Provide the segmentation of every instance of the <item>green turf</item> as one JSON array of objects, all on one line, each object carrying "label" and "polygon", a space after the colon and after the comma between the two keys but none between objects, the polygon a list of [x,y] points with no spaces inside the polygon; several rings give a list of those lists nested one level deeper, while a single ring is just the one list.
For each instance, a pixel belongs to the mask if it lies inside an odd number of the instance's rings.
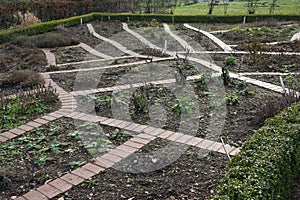
[{"label": "green turf", "polygon": [[[202,2],[200,3],[187,6],[181,6],[174,9],[174,14],[183,15],[206,15],[208,12],[208,3],[206,2]],[[277,3],[280,6],[275,9],[274,15],[275,14],[296,14],[300,15],[300,0],[278,0]],[[247,14],[247,1],[243,1],[235,0],[234,1],[229,3],[228,9],[227,11],[227,15],[242,15]],[[214,7],[213,15],[224,15],[224,7],[225,6],[221,5]],[[265,6],[267,7],[259,7],[256,12],[255,14],[261,15],[262,14],[269,14],[269,6]],[[261,0],[261,2],[266,2],[270,3],[272,1],[270,0]],[[222,5],[222,0],[220,0],[220,2]]]}]

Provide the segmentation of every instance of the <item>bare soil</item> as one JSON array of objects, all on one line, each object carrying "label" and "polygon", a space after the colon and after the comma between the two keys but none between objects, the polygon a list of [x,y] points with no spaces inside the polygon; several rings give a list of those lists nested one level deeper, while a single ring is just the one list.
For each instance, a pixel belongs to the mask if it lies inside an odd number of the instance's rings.
[{"label": "bare soil", "polygon": [[[206,155],[197,148],[190,147],[186,152],[182,154],[180,158],[173,163],[159,170],[148,173],[138,173],[136,174],[123,172],[112,168],[109,169],[92,178],[93,184],[89,185],[87,182],[73,188],[62,196],[66,199],[120,199],[159,199],[163,200],[170,199],[189,199],[198,200],[207,199],[209,196],[214,194],[219,181],[226,170],[228,159],[226,156],[218,153],[210,152]],[[164,146],[169,143],[168,141],[157,139],[142,148],[139,153],[143,152],[145,153],[155,151],[159,148]],[[123,167],[130,168],[129,162],[125,160]],[[127,160],[135,159],[130,156]]]}]

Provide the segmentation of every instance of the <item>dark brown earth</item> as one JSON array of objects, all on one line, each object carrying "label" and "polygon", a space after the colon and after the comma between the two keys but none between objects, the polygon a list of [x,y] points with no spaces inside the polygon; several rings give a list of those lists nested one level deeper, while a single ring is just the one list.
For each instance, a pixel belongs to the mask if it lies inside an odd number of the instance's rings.
[{"label": "dark brown earth", "polygon": [[[128,173],[117,170],[113,168],[107,170],[97,175],[87,182],[75,187],[62,196],[66,199],[120,199],[165,199],[195,199],[207,199],[209,196],[214,194],[219,181],[226,169],[228,158],[224,155],[212,152],[203,152],[196,148],[189,147],[187,151],[183,152],[179,159],[167,166],[159,170],[148,173]],[[169,143],[165,140],[157,139],[142,148],[139,153],[146,153],[158,150],[159,148],[164,146]],[[131,168],[130,164],[124,161],[122,166],[127,169]],[[177,147],[175,143],[173,147]],[[132,159],[130,156],[128,160]],[[93,184],[89,185],[92,181]]]}]

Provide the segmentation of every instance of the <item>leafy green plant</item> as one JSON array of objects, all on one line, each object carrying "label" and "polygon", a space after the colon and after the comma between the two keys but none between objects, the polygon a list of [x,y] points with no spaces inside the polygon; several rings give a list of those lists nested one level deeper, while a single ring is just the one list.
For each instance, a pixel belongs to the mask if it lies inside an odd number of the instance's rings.
[{"label": "leafy green plant", "polygon": [[55,159],[51,157],[49,157],[46,155],[41,155],[39,158],[34,161],[34,164],[36,164],[40,167],[44,166],[48,161],[52,161]]},{"label": "leafy green plant", "polygon": [[87,163],[84,161],[72,161],[67,164],[73,169],[75,169],[84,165],[85,164]]},{"label": "leafy green plant", "polygon": [[84,144],[84,146],[91,154],[102,153],[106,152],[107,150],[113,148],[113,145],[111,141],[104,138],[98,138],[97,140],[92,142],[86,141]]},{"label": "leafy green plant", "polygon": [[65,147],[70,145],[72,143],[68,142],[58,142],[57,140],[53,140],[50,148],[53,153],[55,153],[60,150],[60,147]]},{"label": "leafy green plant", "polygon": [[97,185],[97,180],[92,178],[85,180],[85,187],[89,189],[92,188],[92,187]]},{"label": "leafy green plant", "polygon": [[140,112],[147,113],[148,111],[148,105],[147,100],[145,96],[141,91],[141,93],[139,92],[135,92],[133,95],[133,97],[131,99],[135,108],[135,110]]},{"label": "leafy green plant", "polygon": [[80,140],[82,137],[82,133],[80,133],[80,132],[76,130],[73,130],[71,131],[66,135],[73,138],[76,140]]},{"label": "leafy green plant", "polygon": [[207,85],[209,81],[210,81],[212,77],[212,73],[208,72],[203,72],[198,75],[200,77],[198,78],[197,78],[195,82],[198,84],[203,85]]},{"label": "leafy green plant", "polygon": [[111,140],[126,139],[127,139],[132,136],[131,135],[129,132],[125,131],[120,131],[120,129],[115,129],[112,133],[110,137]]},{"label": "leafy green plant", "polygon": [[230,95],[226,96],[223,100],[223,103],[225,103],[230,106],[235,105],[238,103],[238,96],[234,95]]},{"label": "leafy green plant", "polygon": [[229,85],[230,81],[231,81],[228,68],[225,66],[223,67],[222,68],[222,76],[223,82],[225,86]]},{"label": "leafy green plant", "polygon": [[100,105],[104,104],[105,105],[109,105],[111,102],[111,98],[105,95],[103,98],[101,98],[98,96],[97,96],[95,101],[96,105]]},{"label": "leafy green plant", "polygon": [[236,65],[237,63],[236,58],[231,56],[230,56],[226,58],[225,61],[225,65],[228,66],[232,67]]},{"label": "leafy green plant", "polygon": [[193,113],[194,105],[190,100],[188,97],[184,97],[180,99],[177,99],[175,104],[172,107],[172,111],[176,113],[177,115],[181,115],[179,114],[185,113],[191,115]]},{"label": "leafy green plant", "polygon": [[38,177],[37,180],[40,182],[42,182],[49,178],[49,175],[44,173]]},{"label": "leafy green plant", "polygon": [[255,91],[249,90],[248,86],[247,88],[246,86],[245,88],[239,91],[239,94],[243,96],[254,96],[256,94]]}]

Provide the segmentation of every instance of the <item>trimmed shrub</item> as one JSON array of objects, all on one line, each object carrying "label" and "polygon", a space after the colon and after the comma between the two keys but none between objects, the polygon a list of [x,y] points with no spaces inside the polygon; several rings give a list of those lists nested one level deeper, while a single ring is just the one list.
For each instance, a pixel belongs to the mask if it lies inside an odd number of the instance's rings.
[{"label": "trimmed shrub", "polygon": [[15,85],[19,85],[23,87],[32,87],[42,85],[44,84],[44,81],[41,75],[37,72],[30,70],[15,70],[17,71],[13,71],[10,76],[9,76],[5,82],[9,84]]},{"label": "trimmed shrub", "polygon": [[282,200],[289,199],[290,191],[291,186],[295,178],[300,172],[300,114],[300,102],[294,104],[273,118],[266,120],[265,125],[260,129],[244,144],[243,148],[229,163],[229,169],[221,181],[217,191],[217,195],[211,199],[216,200],[245,200],[243,199]]},{"label": "trimmed shrub", "polygon": [[33,37],[32,39],[33,45],[34,43],[36,47],[41,48],[48,48],[61,47],[66,46],[75,45],[79,44],[79,41],[71,37],[68,37],[62,34],[58,33],[45,33]]}]

